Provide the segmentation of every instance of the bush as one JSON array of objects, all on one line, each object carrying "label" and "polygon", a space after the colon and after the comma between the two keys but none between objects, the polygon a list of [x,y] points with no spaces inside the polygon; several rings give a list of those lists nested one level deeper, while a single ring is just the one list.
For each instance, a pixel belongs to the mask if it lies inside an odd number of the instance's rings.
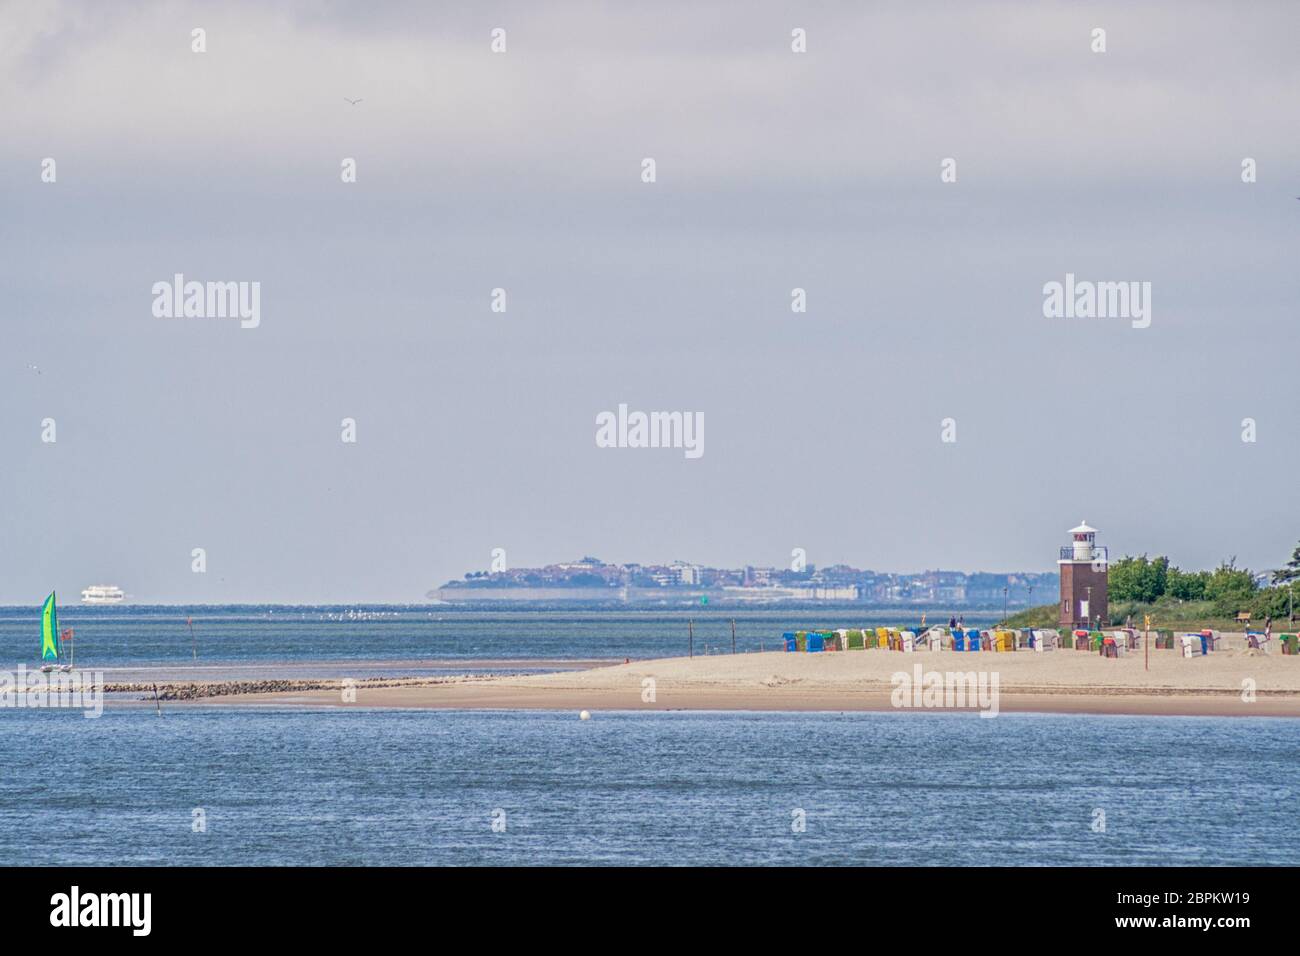
[{"label": "bush", "polygon": [[1161,556],[1151,560],[1144,555],[1138,557],[1127,556],[1111,564],[1108,571],[1110,598],[1117,602],[1129,601],[1146,604],[1152,603],[1165,593],[1168,574],[1168,558]]},{"label": "bush", "polygon": [[1275,623],[1275,631],[1287,620],[1290,596],[1288,587],[1274,587],[1257,591],[1254,597],[1245,609],[1249,610],[1252,615],[1252,624],[1258,623],[1261,627],[1266,617],[1272,617]]},{"label": "bush", "polygon": [[1173,598],[1184,601],[1199,601],[1206,599],[1206,587],[1211,575],[1208,571],[1188,572],[1182,572],[1177,566],[1168,570],[1166,586],[1166,593]]},{"label": "bush", "polygon": [[1254,577],[1249,570],[1235,567],[1235,558],[1230,558],[1219,566],[1209,577],[1206,583],[1205,594],[1206,599],[1212,601],[1220,614],[1231,615],[1243,610],[1248,610],[1253,603],[1257,590]]}]

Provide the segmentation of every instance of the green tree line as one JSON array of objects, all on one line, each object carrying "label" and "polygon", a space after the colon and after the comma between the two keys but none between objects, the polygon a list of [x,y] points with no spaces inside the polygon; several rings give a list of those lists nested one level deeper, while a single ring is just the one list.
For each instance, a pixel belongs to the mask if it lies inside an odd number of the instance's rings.
[{"label": "green tree line", "polygon": [[1110,564],[1108,576],[1109,599],[1116,603],[1154,604],[1164,597],[1184,601],[1207,601],[1213,603],[1216,613],[1227,616],[1246,610],[1259,619],[1269,615],[1275,618],[1287,615],[1290,584],[1300,577],[1300,545],[1297,545],[1287,566],[1272,573],[1270,587],[1259,587],[1257,575],[1248,569],[1237,567],[1235,557],[1225,559],[1215,570],[1185,571],[1171,565],[1167,557],[1127,556]]}]

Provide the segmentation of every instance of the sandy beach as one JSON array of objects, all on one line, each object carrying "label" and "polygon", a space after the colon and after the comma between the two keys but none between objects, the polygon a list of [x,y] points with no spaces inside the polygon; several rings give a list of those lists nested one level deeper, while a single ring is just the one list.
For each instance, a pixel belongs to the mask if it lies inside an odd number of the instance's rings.
[{"label": "sandy beach", "polygon": [[774,652],[645,660],[557,673],[493,677],[478,675],[414,681],[356,682],[352,700],[344,701],[342,684],[244,693],[228,687],[219,699],[222,705],[260,705],[480,709],[891,711],[895,673],[970,672],[997,676],[1001,712],[1270,716],[1300,716],[1300,656],[1265,655],[1232,646],[1203,657],[1184,658],[1174,650],[1151,650],[1149,671],[1140,651],[1114,660],[1084,651],[985,653],[858,651],[805,654]]}]

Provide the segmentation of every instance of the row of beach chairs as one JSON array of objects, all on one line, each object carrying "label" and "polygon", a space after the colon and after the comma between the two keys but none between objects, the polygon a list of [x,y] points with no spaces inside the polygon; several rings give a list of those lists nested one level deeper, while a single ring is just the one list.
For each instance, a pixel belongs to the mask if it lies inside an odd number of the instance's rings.
[{"label": "row of beach chairs", "polygon": [[[783,635],[786,652],[819,652],[882,649],[906,652],[948,649],[958,652],[1008,652],[1026,650],[1041,652],[1072,649],[1097,653],[1106,657],[1120,657],[1142,649],[1142,633],[1133,628],[1102,630],[1077,630],[1063,634],[1053,629],[967,629],[936,626],[922,632],[888,627],[787,632]],[[1155,649],[1173,649],[1188,657],[1205,655],[1220,649],[1221,635],[1216,630],[1207,629],[1197,633],[1180,634],[1152,632]],[[1300,655],[1300,634],[1280,634],[1277,642],[1283,655]],[[1247,646],[1268,654],[1271,641],[1263,632],[1247,632]]]},{"label": "row of beach chairs", "polygon": [[905,652],[924,650],[936,651],[946,648],[960,652],[1009,652],[1018,650],[1053,651],[1060,646],[1061,636],[1052,629],[1016,630],[1001,629],[985,630],[956,628],[949,633],[947,629],[936,626],[920,633],[912,630],[883,627],[875,628],[785,632],[783,638],[786,652],[811,653],[871,649],[877,648]]}]

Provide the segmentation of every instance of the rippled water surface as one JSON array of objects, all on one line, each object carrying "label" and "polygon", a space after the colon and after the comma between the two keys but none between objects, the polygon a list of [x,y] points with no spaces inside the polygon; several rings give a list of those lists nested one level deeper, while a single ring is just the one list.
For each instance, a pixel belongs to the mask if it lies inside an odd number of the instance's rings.
[{"label": "rippled water surface", "polygon": [[[1300,746],[1297,723],[1287,720],[1071,716],[1004,714],[993,721],[963,714],[596,713],[587,722],[570,713],[300,710],[172,707],[161,718],[146,708],[111,708],[96,720],[68,711],[0,710],[0,749],[7,761],[0,783],[0,853],[12,863],[385,864],[1248,864],[1300,864],[1294,826]],[[199,809],[207,832],[194,832]]]}]

